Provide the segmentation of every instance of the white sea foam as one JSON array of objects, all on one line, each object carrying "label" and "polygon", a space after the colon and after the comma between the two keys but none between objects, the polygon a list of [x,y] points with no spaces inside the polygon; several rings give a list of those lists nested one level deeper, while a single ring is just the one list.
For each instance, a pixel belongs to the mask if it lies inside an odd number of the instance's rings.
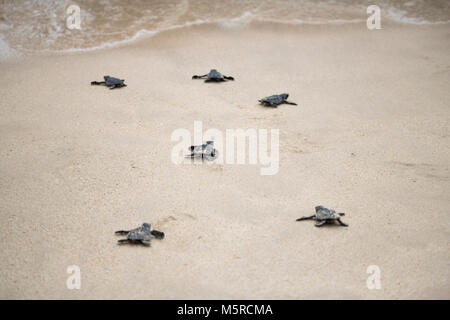
[{"label": "white sea foam", "polygon": [[97,46],[85,48],[73,48],[61,50],[44,50],[46,51],[69,52],[83,52],[92,51],[115,47],[133,42],[138,39],[153,36],[162,32],[179,29],[192,26],[206,24],[217,24],[226,28],[236,28],[251,23],[252,21],[269,22],[288,24],[334,24],[359,23],[366,21],[362,19],[355,19],[349,20],[339,19],[327,21],[306,21],[297,19],[286,21],[271,19],[262,19],[255,16],[250,12],[245,12],[240,16],[229,20],[209,21],[211,20],[198,19],[194,21],[189,21],[183,24],[170,26],[163,29],[153,30],[142,29],[138,31],[131,37],[121,40],[109,42],[105,42]]},{"label": "white sea foam", "polygon": [[86,48],[72,48],[63,50],[59,50],[59,52],[78,52],[91,51],[115,47],[129,43],[144,37],[150,37],[155,35],[161,32],[166,31],[182,28],[195,25],[209,23],[205,20],[198,19],[198,20],[186,22],[185,24],[181,25],[177,25],[171,26],[161,30],[150,30],[142,29],[138,31],[132,36],[128,38],[121,40],[109,42],[105,42],[100,45]]},{"label": "white sea foam", "polygon": [[159,32],[148,30],[143,29],[136,32],[132,37],[121,40],[110,42],[105,42],[97,46],[90,47],[86,48],[73,48],[62,50],[58,50],[56,51],[63,52],[81,52],[92,51],[109,48],[115,47],[132,42],[144,36],[152,36]]},{"label": "white sea foam", "polygon": [[237,17],[227,20],[219,22],[220,25],[227,28],[234,28],[242,26],[251,22],[254,17],[253,13],[249,11],[245,11],[243,14]]},{"label": "white sea foam", "polygon": [[9,47],[9,46],[3,39],[3,37],[0,33],[0,61],[5,60],[14,56],[15,56],[15,51]]},{"label": "white sea foam", "polygon": [[450,20],[440,21],[433,21],[433,22],[423,19],[415,17],[408,17],[406,11],[401,10],[393,8],[389,8],[387,11],[388,14],[391,19],[398,22],[407,24],[424,25],[429,25],[446,24],[450,23]]},{"label": "white sea foam", "polygon": [[295,19],[291,21],[293,22],[291,23],[298,24],[310,24],[315,25],[334,24],[344,24],[361,23],[367,21],[364,19],[334,19],[322,21],[318,20],[309,20]]}]

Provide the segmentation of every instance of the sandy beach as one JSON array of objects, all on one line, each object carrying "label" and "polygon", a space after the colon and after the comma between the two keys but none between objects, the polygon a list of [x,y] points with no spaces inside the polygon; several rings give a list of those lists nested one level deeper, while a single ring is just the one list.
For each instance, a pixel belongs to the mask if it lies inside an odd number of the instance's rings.
[{"label": "sandy beach", "polygon": [[[211,25],[192,26],[169,31],[116,48],[80,53],[36,55],[0,63],[0,299],[432,299],[450,299],[449,255],[450,165],[449,103],[450,99],[450,31],[448,24],[421,26],[385,23],[382,30],[369,31],[364,23],[335,25],[288,25],[255,22],[241,28],[227,28]],[[202,121],[204,129],[280,129],[280,164],[278,174],[262,177],[259,165],[235,165],[214,163],[175,165],[171,160],[171,133],[180,127],[192,131],[195,121]],[[138,227],[143,221],[166,233],[164,240],[152,240],[152,246],[117,246],[116,230]],[[315,205],[323,205],[344,213],[348,228],[329,226],[315,229],[313,221],[295,222],[301,216],[313,214]],[[236,78],[234,82],[211,84],[191,80],[191,75],[206,73],[211,67]],[[256,102],[259,98],[286,91],[299,106],[284,105],[267,109]],[[114,90],[89,85],[90,81],[101,80],[104,74],[124,78],[128,87]],[[81,271],[81,290],[67,289],[67,266],[78,265]],[[381,290],[368,290],[366,282],[371,264],[380,267]]]}]

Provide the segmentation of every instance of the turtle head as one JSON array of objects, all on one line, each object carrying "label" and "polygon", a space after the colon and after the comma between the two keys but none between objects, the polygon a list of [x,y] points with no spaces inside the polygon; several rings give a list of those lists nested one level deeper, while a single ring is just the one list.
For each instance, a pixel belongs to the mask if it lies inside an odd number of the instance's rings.
[{"label": "turtle head", "polygon": [[111,76],[108,75],[104,76],[104,80],[107,81],[107,79],[111,78],[109,77]]},{"label": "turtle head", "polygon": [[155,238],[159,239],[163,239],[165,235],[164,236],[164,232],[159,231],[155,230],[152,230],[151,233]]},{"label": "turtle head", "polygon": [[338,213],[339,216],[345,216],[345,213]]},{"label": "turtle head", "polygon": [[289,94],[285,93],[280,94],[280,96],[285,100],[288,98]]},{"label": "turtle head", "polygon": [[324,209],[324,207],[320,205],[321,206],[316,206],[315,209],[316,213],[319,211]]},{"label": "turtle head", "polygon": [[144,223],[143,222],[142,227],[146,229],[150,229],[151,225],[148,223]]},{"label": "turtle head", "polygon": [[213,145],[214,143],[214,141],[206,141],[206,144],[209,145]]},{"label": "turtle head", "polygon": [[215,69],[211,69],[210,72],[217,72],[217,70]]}]

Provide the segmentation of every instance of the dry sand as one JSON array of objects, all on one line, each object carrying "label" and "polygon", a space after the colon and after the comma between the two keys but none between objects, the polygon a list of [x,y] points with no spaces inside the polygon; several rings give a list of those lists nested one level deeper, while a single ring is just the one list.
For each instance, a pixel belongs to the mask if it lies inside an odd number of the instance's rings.
[{"label": "dry sand", "polygon": [[[281,25],[257,24],[237,29],[203,26],[171,31],[124,47],[77,54],[37,56],[0,64],[0,299],[42,298],[87,299],[108,298],[216,298],[295,299],[302,298],[374,299],[393,298],[450,298],[449,259],[450,176],[449,171],[450,31],[448,25],[428,26],[383,25],[384,30],[370,31],[362,25],[285,27]],[[194,120],[202,120],[204,129],[266,128],[280,129],[280,171],[274,176],[260,176],[260,165],[176,165],[171,162],[171,133],[178,128],[193,129]],[[134,227],[145,221],[167,234],[163,241],[153,240],[151,248],[117,245],[114,230]],[[295,218],[312,213],[319,204],[345,212],[349,228],[335,227],[314,228],[313,222],[295,222]],[[189,80],[192,74],[205,73],[213,66],[237,80],[217,85]],[[286,91],[299,106],[285,105],[275,109],[258,106],[257,98]],[[111,91],[103,87],[91,87],[88,82],[100,79],[105,74],[126,78],[127,88]],[[66,268],[72,264],[81,267],[81,290],[66,289]],[[366,285],[368,265],[380,266],[382,290],[369,290]]]}]

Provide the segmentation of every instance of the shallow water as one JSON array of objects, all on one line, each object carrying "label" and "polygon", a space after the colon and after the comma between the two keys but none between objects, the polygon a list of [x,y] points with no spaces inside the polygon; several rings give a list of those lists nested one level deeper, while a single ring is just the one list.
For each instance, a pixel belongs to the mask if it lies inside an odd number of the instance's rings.
[{"label": "shallow water", "polygon": [[[367,6],[373,4],[373,1],[339,0],[300,0],[296,1],[282,0],[223,0],[219,1],[203,0],[101,0],[97,1],[85,0],[70,1],[66,0],[0,0],[0,58],[23,52],[92,50],[134,40],[143,35],[151,35],[166,30],[188,26],[195,24],[216,23],[226,28],[238,27],[253,21],[262,21],[281,22],[287,24],[319,24],[364,23],[368,16],[366,12]],[[381,17],[403,23],[414,24],[437,24],[450,22],[450,0],[383,0],[377,2],[382,11]],[[70,5],[78,5],[80,9],[80,30],[69,30],[66,21],[68,15],[66,11]]]}]

